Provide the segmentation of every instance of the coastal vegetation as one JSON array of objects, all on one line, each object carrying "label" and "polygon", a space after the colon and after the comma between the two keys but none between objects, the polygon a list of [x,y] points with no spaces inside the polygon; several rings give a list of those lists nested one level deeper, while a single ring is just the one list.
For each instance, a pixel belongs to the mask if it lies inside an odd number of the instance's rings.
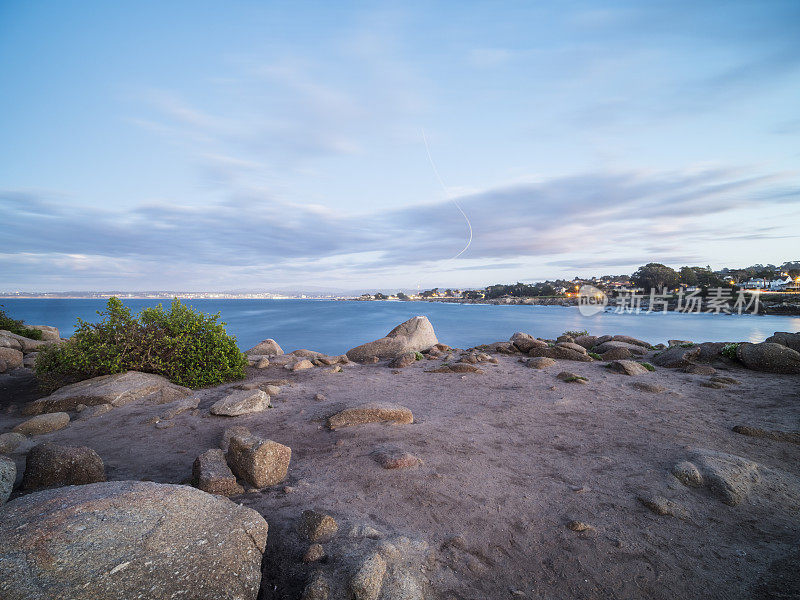
[{"label": "coastal vegetation", "polygon": [[208,315],[194,310],[175,299],[168,310],[159,305],[144,309],[136,316],[115,296],[108,300],[106,310],[97,312],[101,319],[93,324],[78,318],[76,331],[67,342],[50,346],[42,350],[36,360],[36,373],[43,389],[52,390],[67,384],[82,380],[131,370],[162,375],[174,383],[192,388],[203,387],[244,378],[246,359],[237,347],[235,338],[226,333],[225,323],[219,321],[220,314]]},{"label": "coastal vegetation", "polygon": [[10,331],[11,333],[35,340],[42,340],[42,331],[37,329],[29,328],[24,325],[23,321],[14,319],[7,315],[4,310],[0,309],[0,330]]}]

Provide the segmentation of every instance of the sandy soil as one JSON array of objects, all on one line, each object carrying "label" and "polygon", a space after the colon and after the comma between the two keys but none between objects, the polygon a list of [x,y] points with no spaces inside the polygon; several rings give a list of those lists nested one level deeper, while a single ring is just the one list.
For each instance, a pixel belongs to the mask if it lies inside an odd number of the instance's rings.
[{"label": "sandy soil", "polygon": [[[218,444],[223,428],[236,424],[293,448],[287,493],[282,485],[233,498],[262,513],[271,526],[267,554],[282,547],[281,539],[304,508],[319,508],[343,522],[367,522],[380,529],[427,540],[433,552],[430,582],[441,598],[599,598],[788,598],[800,595],[800,504],[769,485],[757,485],[744,504],[728,507],[704,489],[686,488],[670,475],[671,466],[686,457],[688,448],[707,448],[747,457],[783,476],[793,490],[800,480],[800,445],[740,435],[730,429],[739,424],[786,431],[800,430],[800,376],[762,374],[737,368],[719,372],[743,382],[722,390],[700,387],[707,377],[666,369],[633,377],[608,372],[601,363],[560,362],[544,370],[526,368],[513,356],[498,355],[499,365],[481,364],[484,374],[434,374],[423,372],[441,361],[422,361],[399,371],[380,365],[348,365],[341,374],[322,368],[292,373],[278,366],[249,370],[249,380],[261,381],[289,380],[267,412],[231,418],[210,415],[207,408],[233,385],[199,391],[199,410],[177,416],[171,428],[157,429],[148,421],[164,408],[133,403],[86,421],[76,420],[65,429],[35,439],[93,447],[104,459],[109,480],[142,479],[173,483],[187,481],[196,455]],[[323,419],[343,407],[369,401],[390,401],[412,409],[416,422],[400,426],[373,424],[328,431]],[[415,468],[383,470],[369,453],[383,445],[400,446],[424,461]],[[15,387],[4,381],[0,433],[23,420],[18,408],[32,393],[9,399],[13,389],[28,389],[19,374]],[[675,501],[689,512],[687,519],[656,515],[636,500],[642,493],[656,493]],[[261,590],[263,598],[296,598],[303,581],[287,581],[270,570]],[[565,369],[589,378],[586,385],[562,382],[554,376]],[[660,384],[668,390],[654,395],[631,387],[636,380]],[[573,519],[594,527],[578,533],[565,526]],[[15,452],[21,470],[25,454]]]}]

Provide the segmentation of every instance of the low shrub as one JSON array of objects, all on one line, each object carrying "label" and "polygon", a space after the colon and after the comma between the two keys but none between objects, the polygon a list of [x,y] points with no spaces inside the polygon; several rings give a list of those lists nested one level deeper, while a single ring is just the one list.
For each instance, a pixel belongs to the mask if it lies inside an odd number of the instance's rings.
[{"label": "low shrub", "polygon": [[562,333],[564,334],[561,335],[568,336],[574,338],[576,337],[588,335],[588,331],[586,330],[569,330]]},{"label": "low shrub", "polygon": [[235,338],[226,334],[224,323],[218,321],[220,314],[210,315],[195,311],[175,298],[167,311],[160,305],[142,310],[137,317],[117,298],[111,297],[105,311],[97,311],[102,320],[94,324],[78,319],[75,333],[67,342],[46,348],[37,358],[35,369],[42,388],[47,392],[70,383],[99,376],[133,370],[163,375],[176,384],[196,388],[243,378],[245,374],[246,358],[237,348]]},{"label": "low shrub", "polygon": [[687,342],[689,343],[684,343],[680,344],[680,347],[683,348],[690,348],[695,346],[696,345],[692,342]]},{"label": "low shrub", "polygon": [[648,362],[646,362],[640,361],[639,363],[649,371],[656,371],[655,366]]},{"label": "low shrub", "polygon": [[721,354],[726,357],[733,360],[738,360],[737,350],[738,352],[739,343],[729,343],[724,345],[721,351]]},{"label": "low shrub", "polygon": [[420,361],[424,359],[424,355],[420,352],[416,351],[418,352],[415,352],[415,359],[416,361]]},{"label": "low shrub", "polygon": [[6,314],[4,310],[0,309],[0,330],[5,330],[18,335],[31,339],[38,340],[42,340],[42,331],[25,327],[23,320],[17,320],[10,317]]},{"label": "low shrub", "polygon": [[602,358],[600,354],[593,352],[588,352],[588,356],[596,360],[602,360]]}]

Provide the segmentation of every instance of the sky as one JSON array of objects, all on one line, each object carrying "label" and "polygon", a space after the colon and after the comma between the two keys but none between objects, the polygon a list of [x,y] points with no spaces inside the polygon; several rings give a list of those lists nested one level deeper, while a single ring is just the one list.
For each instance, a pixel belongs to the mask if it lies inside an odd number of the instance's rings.
[{"label": "sky", "polygon": [[629,273],[642,264],[743,266],[800,259],[800,1],[622,1],[334,3],[328,2],[93,2],[0,0],[0,291],[122,290],[375,289],[477,287],[493,283]]}]

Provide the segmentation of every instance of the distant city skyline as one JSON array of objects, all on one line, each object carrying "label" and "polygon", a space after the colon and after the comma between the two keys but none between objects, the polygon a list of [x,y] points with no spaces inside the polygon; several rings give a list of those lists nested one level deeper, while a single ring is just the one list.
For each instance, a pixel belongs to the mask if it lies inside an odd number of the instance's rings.
[{"label": "distant city skyline", "polygon": [[[632,272],[641,264],[740,266],[796,260],[800,236],[800,2],[603,2],[409,3],[391,8],[351,3],[74,3],[9,1],[0,6],[0,290],[21,291],[302,289],[306,288],[389,291],[435,287],[476,288],[493,283]],[[469,234],[462,210],[473,227],[472,244],[457,257]]]}]

